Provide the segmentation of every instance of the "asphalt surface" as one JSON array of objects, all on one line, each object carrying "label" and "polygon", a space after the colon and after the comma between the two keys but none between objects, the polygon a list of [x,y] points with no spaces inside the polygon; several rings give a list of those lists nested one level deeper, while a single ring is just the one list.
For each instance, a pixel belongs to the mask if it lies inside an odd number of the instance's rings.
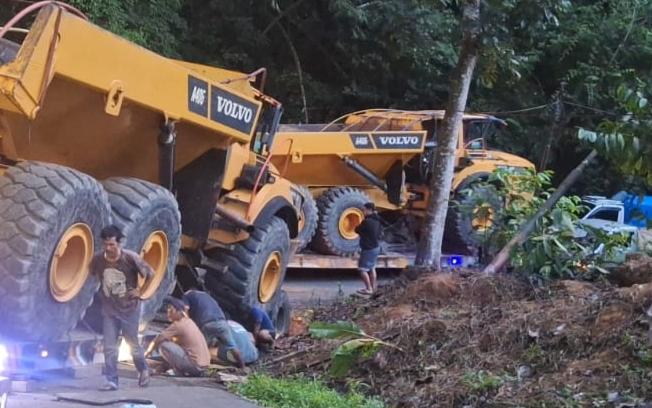
[{"label": "asphalt surface", "polygon": [[[256,405],[230,393],[213,379],[197,378],[153,377],[150,386],[146,388],[138,388],[136,371],[129,365],[122,365],[120,372],[120,390],[113,392],[103,392],[96,389],[102,384],[101,364],[75,368],[74,374],[56,375],[46,378],[18,384],[16,390],[10,394],[6,408],[62,408],[66,407],[81,408],[89,405],[56,400],[58,396],[80,399],[96,402],[104,402],[115,399],[134,398],[151,400],[157,408],[202,407],[256,408]],[[363,287],[356,270],[310,270],[289,270],[283,288],[287,292],[294,307],[315,307],[328,304],[353,294]],[[398,275],[399,271],[379,270],[379,285],[384,285]],[[123,407],[123,402],[107,406],[112,407]]]},{"label": "asphalt surface", "polygon": [[[7,408],[81,408],[91,406],[78,403],[57,401],[57,396],[79,399],[95,402],[105,402],[111,400],[127,398],[134,398],[151,400],[157,408],[214,407],[243,408],[257,408],[258,406],[228,392],[213,379],[205,378],[191,378],[153,377],[148,388],[140,388],[137,384],[137,374],[132,367],[124,365],[120,370],[120,387],[119,391],[105,392],[96,390],[102,384],[101,365],[93,365],[75,369],[74,377],[66,376],[53,377],[27,383],[26,392],[14,392],[10,394],[7,403]],[[124,407],[124,403],[106,405],[109,407]]]},{"label": "asphalt surface", "polygon": [[[312,307],[329,304],[337,300],[353,294],[358,290],[364,287],[357,270],[323,270],[306,269],[302,270],[288,270],[283,288],[288,294],[291,304],[295,307]],[[399,271],[383,270],[379,270],[378,275],[379,285],[383,285],[391,281],[394,277],[398,276]]]}]

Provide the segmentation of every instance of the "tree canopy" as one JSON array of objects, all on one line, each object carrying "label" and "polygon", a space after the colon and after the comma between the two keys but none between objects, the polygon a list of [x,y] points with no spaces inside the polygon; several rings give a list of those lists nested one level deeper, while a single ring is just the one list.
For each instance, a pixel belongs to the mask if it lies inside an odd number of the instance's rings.
[{"label": "tree canopy", "polygon": [[[450,75],[457,60],[461,1],[451,0],[67,0],[104,27],[164,55],[244,71],[266,66],[270,72],[267,92],[285,104],[285,122],[324,122],[355,110],[380,107],[413,109],[442,108],[446,101]],[[578,128],[618,130],[622,133],[643,132],[641,111],[632,116],[623,102],[623,88],[643,97],[649,94],[652,72],[652,0],[483,0],[483,42],[478,68],[470,91],[469,111],[489,112],[508,120],[509,127],[492,141],[493,146],[525,156],[537,164],[545,163],[561,177],[580,161],[588,147],[576,137]],[[621,155],[610,164],[603,160],[577,188],[595,193],[607,193],[641,183],[648,173],[635,170],[636,161],[625,166]],[[1,11],[3,19],[31,1],[8,0],[10,6]],[[622,172],[634,175],[623,179]]]}]

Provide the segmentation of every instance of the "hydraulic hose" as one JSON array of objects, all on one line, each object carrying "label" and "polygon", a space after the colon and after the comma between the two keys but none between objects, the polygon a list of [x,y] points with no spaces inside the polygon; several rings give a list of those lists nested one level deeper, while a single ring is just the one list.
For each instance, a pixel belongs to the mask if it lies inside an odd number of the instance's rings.
[{"label": "hydraulic hose", "polygon": [[0,38],[3,38],[6,33],[17,23],[30,13],[41,8],[52,4],[60,7],[86,20],[89,20],[83,13],[74,7],[68,4],[64,3],[60,1],[50,0],[45,0],[33,4],[28,6],[22,10],[9,20],[0,30]]}]

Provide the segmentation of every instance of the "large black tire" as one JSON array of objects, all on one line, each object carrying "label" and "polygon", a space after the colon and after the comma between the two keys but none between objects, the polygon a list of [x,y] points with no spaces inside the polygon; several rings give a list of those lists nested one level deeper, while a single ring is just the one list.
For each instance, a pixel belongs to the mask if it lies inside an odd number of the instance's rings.
[{"label": "large black tire", "polygon": [[[105,180],[102,184],[107,192],[113,215],[113,223],[121,229],[125,236],[123,243],[124,248],[140,253],[149,235],[158,232],[163,232],[167,241],[167,263],[163,259],[161,264],[165,263],[165,269],[160,269],[160,281],[153,294],[142,302],[141,324],[152,320],[162,305],[165,297],[173,291],[176,280],[175,271],[180,245],[181,234],[180,215],[177,203],[173,195],[163,187],[139,179],[115,177]],[[94,304],[87,314],[85,320],[93,329],[97,330],[101,328],[101,316],[99,304],[100,299],[97,295]]]},{"label": "large black tire", "polygon": [[[468,250],[474,251],[487,244],[487,240],[503,209],[503,202],[495,189],[490,186],[482,186],[476,184],[462,190],[455,197],[456,204],[449,206],[446,229],[447,241],[451,244],[461,246]],[[482,226],[477,225],[482,218],[486,219]]]},{"label": "large black tire", "polygon": [[[274,305],[284,279],[289,258],[290,248],[289,230],[284,221],[276,217],[272,217],[266,225],[255,229],[247,240],[235,244],[229,249],[218,248],[205,253],[227,270],[223,272],[208,270],[205,277],[205,286],[207,290],[219,303],[232,319],[244,321],[247,306],[260,306],[269,312]],[[265,290],[266,298],[261,298],[259,291],[261,285],[265,286],[261,279],[268,260],[278,254],[279,268],[275,274],[266,276],[275,276],[276,285],[269,285],[273,290]]]},{"label": "large black tire", "polygon": [[361,212],[365,203],[370,202],[369,197],[361,191],[357,189],[349,187],[330,188],[322,194],[317,200],[317,204],[319,215],[319,219],[316,233],[311,243],[311,248],[317,252],[328,255],[348,256],[352,256],[359,252],[359,237],[356,235],[352,237],[346,237],[341,234],[339,226],[340,218],[347,210],[356,209]]},{"label": "large black tire", "polygon": [[288,331],[290,326],[291,320],[292,309],[289,298],[285,290],[281,290],[277,297],[273,306],[270,311],[270,316],[275,328],[277,336],[285,335]]},{"label": "large black tire", "polygon": [[304,249],[311,241],[316,232],[318,219],[318,210],[317,205],[309,189],[303,186],[299,186],[298,189],[301,190],[303,197],[305,198],[301,207],[301,213],[302,219],[296,240],[298,241],[297,251]]},{"label": "large black tire", "polygon": [[45,341],[58,339],[75,326],[91,302],[98,287],[97,277],[89,275],[75,296],[66,301],[56,301],[50,286],[51,263],[60,240],[69,228],[76,224],[86,224],[92,233],[94,245],[91,252],[100,250],[101,244],[99,233],[101,228],[110,222],[110,209],[106,194],[101,185],[90,176],[62,166],[32,162],[24,162],[8,169],[0,179],[0,309],[3,313],[0,323],[0,335],[26,341]]}]

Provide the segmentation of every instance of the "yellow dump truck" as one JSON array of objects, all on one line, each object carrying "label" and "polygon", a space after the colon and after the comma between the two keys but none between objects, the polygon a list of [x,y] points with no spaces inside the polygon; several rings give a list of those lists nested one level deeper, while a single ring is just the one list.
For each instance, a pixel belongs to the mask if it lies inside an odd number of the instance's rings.
[{"label": "yellow dump truck", "polygon": [[112,222],[126,233],[125,247],[141,253],[156,271],[152,285],[143,289],[143,320],[150,319],[176,285],[183,290],[193,286],[207,289],[231,315],[238,315],[243,305],[258,304],[278,314],[281,285],[291,248],[291,239],[297,235],[302,195],[290,182],[280,176],[268,156],[282,110],[279,103],[262,93],[265,70],[247,74],[165,58],[93,25],[70,6],[49,4],[40,9],[25,38],[2,39],[25,13],[19,14],[0,31],[0,311],[0,336],[28,341],[56,339],[77,324],[92,303],[99,281],[89,274],[88,264],[94,252],[100,249],[99,229]]},{"label": "yellow dump truck", "polygon": [[[273,161],[279,166],[283,165],[283,174],[290,180],[308,189],[317,202],[306,202],[302,211],[306,216],[299,234],[301,241],[319,253],[346,256],[351,255],[358,250],[358,237],[354,230],[363,218],[361,207],[364,202],[371,201],[395,222],[398,213],[422,216],[428,199],[428,185],[437,135],[441,129],[444,110],[408,111],[384,109],[372,109],[348,114],[328,124],[282,125],[278,134]],[[493,170],[500,167],[519,169],[534,168],[533,164],[521,157],[487,148],[487,140],[505,123],[495,117],[479,114],[465,114],[458,139],[452,197],[463,204],[467,197],[459,193],[486,179]],[[492,210],[503,204],[487,190],[478,188],[474,200],[479,196],[485,198],[484,203],[478,205],[489,207],[486,211],[460,212],[453,206],[449,211],[447,238],[468,247],[476,246],[482,233],[491,225]]]}]

